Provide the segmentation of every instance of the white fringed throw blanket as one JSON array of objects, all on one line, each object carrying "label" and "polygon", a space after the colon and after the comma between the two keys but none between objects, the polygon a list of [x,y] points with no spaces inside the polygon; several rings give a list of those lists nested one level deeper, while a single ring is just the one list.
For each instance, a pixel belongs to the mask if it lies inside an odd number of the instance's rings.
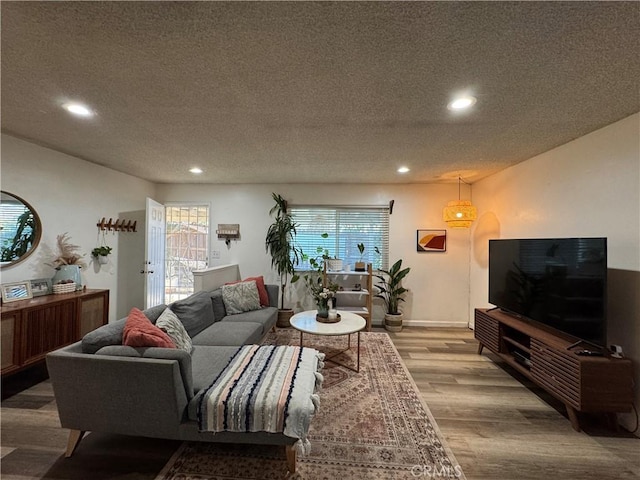
[{"label": "white fringed throw blanket", "polygon": [[262,431],[274,433],[283,433],[287,436],[299,439],[295,447],[301,455],[308,453],[310,446],[307,437],[311,418],[319,406],[319,397],[316,390],[320,388],[323,378],[319,371],[323,366],[324,355],[314,349],[289,346],[265,346],[250,345],[241,347],[201,398],[198,410],[198,422],[201,431],[218,432],[253,432]]}]

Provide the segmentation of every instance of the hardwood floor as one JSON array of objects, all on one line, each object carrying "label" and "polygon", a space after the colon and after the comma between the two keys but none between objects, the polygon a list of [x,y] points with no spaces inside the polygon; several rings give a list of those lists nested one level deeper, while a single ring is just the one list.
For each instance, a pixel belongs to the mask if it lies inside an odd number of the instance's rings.
[{"label": "hardwood floor", "polygon": [[586,433],[573,430],[561,403],[517,373],[515,377],[509,373],[514,371],[485,349],[483,355],[477,355],[477,344],[470,330],[453,329],[405,328],[402,332],[390,335],[455,456],[469,480],[502,480],[585,479],[614,480],[640,478],[640,439],[625,431],[613,432],[600,424],[600,418],[584,418]]},{"label": "hardwood floor", "polygon": [[[503,480],[592,479],[605,480],[640,479],[640,440],[626,432],[613,432],[593,421],[587,423],[587,433],[575,432],[566,418],[562,405],[522,377],[513,378],[508,367],[494,363],[491,353],[476,354],[477,344],[471,331],[464,329],[423,328],[411,327],[391,336],[449,445],[469,480]],[[57,479],[87,480],[94,479],[153,480],[181,442],[91,433],[83,440],[79,451],[70,459],[63,458],[68,432],[60,428],[50,382],[41,378],[42,372],[36,371],[3,381],[3,399],[1,405],[1,475],[2,480]],[[16,394],[30,380],[36,384]]]}]

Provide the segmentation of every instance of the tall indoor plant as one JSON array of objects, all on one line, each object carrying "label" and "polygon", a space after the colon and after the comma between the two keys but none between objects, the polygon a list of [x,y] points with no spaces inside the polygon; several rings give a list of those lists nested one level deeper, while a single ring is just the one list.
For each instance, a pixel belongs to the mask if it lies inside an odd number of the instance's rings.
[{"label": "tall indoor plant", "polygon": [[408,290],[401,285],[402,281],[410,271],[409,267],[402,269],[402,259],[399,259],[388,271],[380,269],[381,275],[377,274],[375,275],[380,281],[376,286],[380,292],[374,296],[380,298],[384,301],[386,307],[385,318],[385,328],[390,331],[397,332],[401,331],[403,315],[398,304],[404,300],[403,296]]},{"label": "tall indoor plant", "polygon": [[296,231],[296,225],[288,211],[286,201],[280,194],[272,193],[275,204],[269,212],[270,216],[274,216],[274,221],[268,229],[265,241],[265,250],[271,257],[271,265],[277,272],[280,277],[280,306],[278,318],[278,327],[289,326],[289,320],[293,313],[293,309],[284,309],[284,299],[286,287],[289,276],[291,276],[291,283],[295,283],[299,278],[295,273],[295,267],[299,262],[302,252],[293,244]]}]

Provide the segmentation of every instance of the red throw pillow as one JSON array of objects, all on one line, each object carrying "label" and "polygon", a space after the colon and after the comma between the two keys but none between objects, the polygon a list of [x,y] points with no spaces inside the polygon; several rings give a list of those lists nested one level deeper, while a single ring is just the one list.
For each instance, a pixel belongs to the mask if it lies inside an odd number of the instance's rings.
[{"label": "red throw pillow", "polygon": [[142,311],[134,307],[130,312],[125,323],[123,333],[123,345],[135,347],[153,347],[176,348],[175,344],[167,334],[157,327],[146,317]]},{"label": "red throw pillow", "polygon": [[255,281],[259,295],[260,305],[263,307],[270,306],[269,298],[267,290],[265,286],[264,279],[262,275],[257,277],[248,277],[240,281],[232,282],[227,282],[226,285],[231,285],[242,282]]}]

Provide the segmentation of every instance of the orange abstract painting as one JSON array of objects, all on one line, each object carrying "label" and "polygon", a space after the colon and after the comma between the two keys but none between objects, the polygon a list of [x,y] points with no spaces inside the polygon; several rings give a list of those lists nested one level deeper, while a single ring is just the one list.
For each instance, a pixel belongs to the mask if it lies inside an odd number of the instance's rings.
[{"label": "orange abstract painting", "polygon": [[446,251],[446,230],[417,230],[417,252],[442,252]]}]

